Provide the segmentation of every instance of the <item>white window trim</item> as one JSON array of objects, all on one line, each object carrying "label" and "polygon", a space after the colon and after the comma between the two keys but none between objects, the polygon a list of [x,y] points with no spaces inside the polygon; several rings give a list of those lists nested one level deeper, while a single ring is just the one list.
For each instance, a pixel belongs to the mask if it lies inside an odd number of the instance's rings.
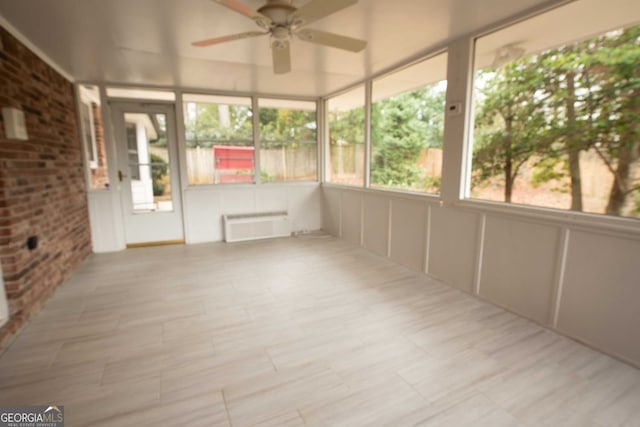
[{"label": "white window trim", "polygon": [[[95,124],[93,114],[93,101],[85,93],[81,92],[80,103],[81,112],[80,112],[82,136],[85,147],[87,161],[90,169],[98,169],[98,155],[95,131]],[[86,140],[87,133],[85,127],[85,119],[84,121],[85,108],[89,109],[88,110],[89,123],[90,129],[89,128],[90,141]],[[93,153],[93,159],[91,158]]]}]

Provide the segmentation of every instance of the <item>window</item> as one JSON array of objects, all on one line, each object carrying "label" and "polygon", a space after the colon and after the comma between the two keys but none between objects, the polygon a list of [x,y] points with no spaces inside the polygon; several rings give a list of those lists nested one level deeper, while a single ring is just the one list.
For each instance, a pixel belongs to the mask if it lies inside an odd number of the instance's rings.
[{"label": "window", "polygon": [[251,98],[185,94],[183,98],[188,179],[189,184],[248,183],[254,182],[255,166],[255,158],[251,102]]},{"label": "window", "polygon": [[128,160],[130,167],[130,176],[132,180],[140,180],[139,162],[140,164],[138,149],[138,141],[137,128],[136,123],[126,123],[126,131],[128,154]]},{"label": "window", "polygon": [[329,159],[328,182],[359,186],[364,186],[365,150],[365,90],[363,85],[355,89],[330,99],[327,102],[327,109],[329,129]]},{"label": "window", "polygon": [[80,104],[79,104],[81,132],[85,150],[89,176],[90,187],[95,190],[109,188],[108,168],[104,135],[104,130],[102,124],[102,116],[100,96],[98,87],[87,85],[80,85],[78,89]]},{"label": "window", "polygon": [[93,104],[89,101],[81,101],[80,111],[82,126],[83,138],[85,143],[89,165],[92,170],[98,167],[97,157],[97,153],[93,114]]},{"label": "window", "polygon": [[371,170],[371,186],[434,193],[439,193],[441,180],[446,86],[447,54],[445,53],[413,65],[373,82],[372,93]]},{"label": "window", "polygon": [[304,181],[310,181],[317,180],[317,137],[316,104],[311,102],[269,99],[259,99],[260,147],[260,164],[261,182]]},{"label": "window", "polygon": [[587,13],[587,2],[578,1],[476,40],[474,94],[475,98],[473,160],[470,176],[470,197],[480,199],[620,216],[640,217],[640,130],[638,126],[639,88],[640,26],[624,26],[632,17],[628,17],[623,6],[609,5],[606,20],[599,13]]}]

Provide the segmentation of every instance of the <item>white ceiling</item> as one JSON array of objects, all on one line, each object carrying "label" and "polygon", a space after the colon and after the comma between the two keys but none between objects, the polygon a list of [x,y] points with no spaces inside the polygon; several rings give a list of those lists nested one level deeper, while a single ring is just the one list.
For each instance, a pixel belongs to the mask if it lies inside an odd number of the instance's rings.
[{"label": "white ceiling", "polygon": [[[137,84],[303,96],[320,96],[334,92],[395,65],[441,46],[448,40],[483,29],[498,22],[551,2],[543,0],[362,0],[357,4],[315,23],[310,27],[368,40],[368,46],[363,53],[351,53],[325,47],[319,47],[297,40],[292,43],[292,73],[281,76],[274,75],[271,66],[271,56],[268,37],[235,41],[227,44],[205,48],[191,47],[192,41],[257,29],[251,21],[208,0],[0,0],[0,16],[78,81]],[[244,0],[247,5],[257,9],[263,4],[263,0]],[[308,0],[294,0],[294,5],[299,6]]]}]

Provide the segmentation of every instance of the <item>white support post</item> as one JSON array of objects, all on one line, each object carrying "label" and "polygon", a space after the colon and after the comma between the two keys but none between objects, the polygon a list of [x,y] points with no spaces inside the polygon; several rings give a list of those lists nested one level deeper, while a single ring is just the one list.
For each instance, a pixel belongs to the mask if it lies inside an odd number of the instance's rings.
[{"label": "white support post", "polygon": [[252,116],[253,130],[254,152],[254,179],[256,186],[261,184],[260,152],[260,131],[259,127],[260,123],[259,118],[259,105],[257,96],[252,96]]},{"label": "white support post", "polygon": [[364,170],[364,188],[370,188],[371,153],[371,147],[372,103],[372,81],[370,80],[365,83],[365,132],[364,134],[365,138],[364,163],[365,161]]},{"label": "white support post", "polygon": [[445,204],[457,201],[465,197],[467,192],[468,171],[471,162],[466,154],[471,150],[471,141],[467,134],[468,126],[471,122],[471,96],[470,92],[473,76],[472,68],[473,40],[465,37],[452,43],[449,48],[448,53],[447,88],[445,111],[445,126],[441,197]]}]

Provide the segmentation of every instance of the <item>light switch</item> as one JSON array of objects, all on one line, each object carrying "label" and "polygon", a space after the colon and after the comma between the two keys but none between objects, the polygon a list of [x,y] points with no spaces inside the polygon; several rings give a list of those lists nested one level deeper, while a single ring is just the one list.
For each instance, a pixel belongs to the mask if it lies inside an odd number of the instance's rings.
[{"label": "light switch", "polygon": [[28,140],[28,135],[25,123],[24,112],[18,109],[9,107],[3,107],[2,111],[6,137],[9,139],[24,140]]}]

